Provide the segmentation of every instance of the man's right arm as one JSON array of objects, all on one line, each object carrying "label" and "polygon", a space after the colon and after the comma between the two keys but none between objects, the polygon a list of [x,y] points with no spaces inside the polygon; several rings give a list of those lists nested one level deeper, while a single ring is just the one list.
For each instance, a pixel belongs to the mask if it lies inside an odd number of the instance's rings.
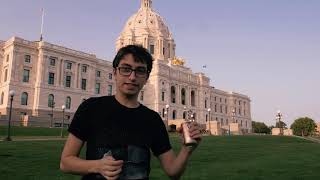
[{"label": "man's right arm", "polygon": [[79,155],[84,142],[75,136],[71,133],[69,133],[69,135],[65,144],[61,157],[60,165],[60,169],[64,172],[83,175],[93,173],[98,173],[109,179],[116,179],[121,171],[121,166],[122,168],[123,161],[119,160],[120,161],[115,161],[111,156],[103,158],[99,160],[86,160],[79,158]]},{"label": "man's right arm", "polygon": [[60,165],[60,169],[64,172],[76,174],[80,174],[82,175],[92,173],[97,173],[97,169],[99,162],[99,160],[92,160],[90,161],[79,158],[79,155],[84,142],[75,136],[71,133],[69,133],[69,135],[65,144],[61,157]]}]

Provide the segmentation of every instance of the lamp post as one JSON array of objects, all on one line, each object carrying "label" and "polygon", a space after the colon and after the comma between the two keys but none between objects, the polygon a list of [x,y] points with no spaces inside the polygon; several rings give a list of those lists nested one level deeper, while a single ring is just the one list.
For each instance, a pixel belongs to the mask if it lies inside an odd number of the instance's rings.
[{"label": "lamp post", "polygon": [[11,122],[12,106],[13,98],[15,94],[15,91],[14,90],[10,90],[9,92],[10,98],[10,106],[9,115],[8,124],[8,128],[7,137],[3,140],[6,141],[12,141],[10,134]]},{"label": "lamp post", "polygon": [[165,110],[166,114],[166,125],[168,131],[169,128],[169,121],[168,123],[169,115],[169,104],[167,104],[165,105],[166,111]]},{"label": "lamp post", "polygon": [[62,120],[61,131],[60,135],[62,139],[64,136],[63,136],[64,122],[64,117],[65,109],[65,105],[62,105],[61,109],[62,107]]},{"label": "lamp post", "polygon": [[280,131],[279,135],[280,135],[284,134],[282,132],[282,127],[281,122],[282,114],[280,110],[277,111],[276,120],[278,120],[279,123],[279,127]]},{"label": "lamp post", "polygon": [[[232,111],[232,123],[235,123],[235,114],[236,116],[235,108],[233,108]],[[230,126],[230,122],[229,125],[229,136],[231,133]]]},{"label": "lamp post", "polygon": [[210,112],[211,112],[211,108],[208,108],[207,110],[209,114],[209,119],[208,117],[209,123],[209,133],[211,136],[211,121],[210,123],[211,119]]},{"label": "lamp post", "polygon": [[53,101],[52,100],[51,107],[51,113],[50,126],[52,129],[53,125],[52,127],[53,123],[53,110],[55,106],[55,102]]}]

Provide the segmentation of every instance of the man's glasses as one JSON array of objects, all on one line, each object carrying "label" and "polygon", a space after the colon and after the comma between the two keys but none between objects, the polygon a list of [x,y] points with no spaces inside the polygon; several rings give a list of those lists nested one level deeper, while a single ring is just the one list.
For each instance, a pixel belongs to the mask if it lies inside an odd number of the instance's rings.
[{"label": "man's glasses", "polygon": [[117,67],[119,71],[120,74],[124,76],[130,76],[133,71],[135,72],[135,76],[138,77],[146,77],[149,72],[148,72],[146,68],[138,67],[140,68],[134,69],[133,69],[129,67]]}]

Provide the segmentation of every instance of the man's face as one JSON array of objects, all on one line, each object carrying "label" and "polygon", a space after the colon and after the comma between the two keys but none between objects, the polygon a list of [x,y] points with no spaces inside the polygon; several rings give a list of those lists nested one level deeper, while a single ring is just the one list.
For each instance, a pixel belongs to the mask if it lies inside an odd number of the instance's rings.
[{"label": "man's face", "polygon": [[147,81],[148,77],[147,69],[147,65],[143,63],[137,62],[135,62],[133,57],[132,54],[126,54],[120,62],[118,66],[114,71],[114,75],[116,83],[117,91],[117,93],[119,93],[126,96],[137,96]]}]

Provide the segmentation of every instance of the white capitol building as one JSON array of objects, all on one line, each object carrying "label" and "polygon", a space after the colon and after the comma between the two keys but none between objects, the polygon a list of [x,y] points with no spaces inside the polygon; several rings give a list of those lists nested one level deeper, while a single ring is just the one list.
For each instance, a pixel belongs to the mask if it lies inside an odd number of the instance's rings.
[{"label": "white capitol building", "polygon": [[[95,55],[71,49],[43,41],[30,41],[17,37],[13,37],[6,41],[0,41],[0,111],[1,115],[0,124],[7,123],[10,106],[10,98],[9,91],[14,90],[12,119],[15,124],[19,123],[34,126],[50,126],[61,122],[62,116],[62,105],[65,105],[65,118],[69,122],[80,103],[88,97],[110,95],[115,92],[115,85],[112,75],[112,64],[109,60],[98,59]],[[116,42],[116,49],[131,44],[139,44],[147,48],[154,58],[153,69],[147,84],[140,93],[139,100],[145,105],[159,113],[165,121],[169,118],[169,124],[175,124],[186,116],[185,108],[192,111],[197,122],[204,124],[210,123],[212,134],[218,134],[225,133],[230,130],[235,133],[242,133],[251,132],[251,121],[250,98],[246,95],[217,89],[210,85],[210,79],[203,73],[194,73],[190,68],[185,66],[185,60],[178,58],[175,53],[176,45],[172,35],[162,17],[152,9],[152,0],[141,0],[141,7],[135,14],[130,17]]]}]

